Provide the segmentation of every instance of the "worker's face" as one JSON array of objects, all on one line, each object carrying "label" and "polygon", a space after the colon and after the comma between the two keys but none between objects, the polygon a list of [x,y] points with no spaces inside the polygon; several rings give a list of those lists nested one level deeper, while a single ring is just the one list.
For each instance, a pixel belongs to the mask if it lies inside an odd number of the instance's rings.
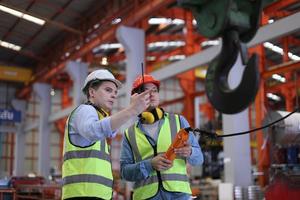
[{"label": "worker's face", "polygon": [[117,87],[113,82],[109,81],[103,81],[101,85],[99,86],[97,90],[90,88],[90,101],[94,103],[97,106],[102,108],[107,111],[111,111],[112,109],[112,107],[116,99],[117,95]]},{"label": "worker's face", "polygon": [[149,90],[152,91],[148,94],[150,94],[150,107],[147,109],[150,109],[158,107],[159,103],[159,93],[158,89],[156,85],[152,83],[146,83],[144,86],[145,90]]}]

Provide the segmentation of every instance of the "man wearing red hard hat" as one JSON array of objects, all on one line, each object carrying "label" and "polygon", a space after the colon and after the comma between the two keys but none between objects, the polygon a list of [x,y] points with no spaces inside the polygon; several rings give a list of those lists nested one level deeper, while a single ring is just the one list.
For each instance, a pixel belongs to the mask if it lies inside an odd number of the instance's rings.
[{"label": "man wearing red hard hat", "polygon": [[167,159],[164,155],[178,131],[182,128],[189,127],[187,120],[183,116],[165,112],[159,106],[160,101],[159,97],[160,81],[149,75],[145,75],[136,78],[133,84],[131,92],[133,96],[144,91],[149,91],[150,97],[150,102],[148,108],[139,115],[139,120],[133,125],[127,129],[124,135],[122,144],[120,160],[121,170],[121,176],[128,181],[134,182],[133,199],[162,199],[166,200],[179,199],[190,199],[191,193],[190,185],[186,173],[186,162],[189,162],[193,166],[202,164],[203,160],[203,156],[198,143],[193,133],[189,133],[189,138],[182,148],[175,148],[176,158],[173,162]]},{"label": "man wearing red hard hat", "polygon": [[135,90],[140,89],[141,89],[143,84],[150,83],[154,83],[152,84],[156,85],[156,86],[158,90],[160,86],[160,81],[155,79],[154,78],[153,76],[149,75],[145,74],[147,75],[142,76],[138,76],[133,83],[132,89],[131,92],[132,94],[136,93],[140,93],[139,92]]}]

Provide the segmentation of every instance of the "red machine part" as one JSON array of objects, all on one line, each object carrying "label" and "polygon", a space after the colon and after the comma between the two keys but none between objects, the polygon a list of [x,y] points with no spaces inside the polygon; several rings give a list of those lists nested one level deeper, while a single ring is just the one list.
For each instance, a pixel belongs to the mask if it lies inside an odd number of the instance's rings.
[{"label": "red machine part", "polygon": [[288,176],[281,174],[277,174],[274,179],[272,183],[268,186],[266,190],[265,195],[266,200],[299,200],[300,194],[300,177],[295,175],[296,176]]}]

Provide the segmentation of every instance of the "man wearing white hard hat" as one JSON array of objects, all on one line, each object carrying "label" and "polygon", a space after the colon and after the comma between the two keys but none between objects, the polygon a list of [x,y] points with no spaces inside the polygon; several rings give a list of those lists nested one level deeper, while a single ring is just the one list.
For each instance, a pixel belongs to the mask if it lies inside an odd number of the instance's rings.
[{"label": "man wearing white hard hat", "polygon": [[137,116],[149,106],[149,92],[144,92],[140,94],[136,94],[132,96],[130,105],[122,110],[110,116],[108,114],[111,110],[114,103],[117,97],[117,91],[121,86],[121,82],[116,79],[108,70],[100,69],[89,74],[86,79],[82,90],[87,98],[87,102],[74,109],[68,118],[65,129],[64,150],[62,174],[63,178],[63,188],[62,199],[111,199],[112,195],[113,179],[111,167],[110,152],[110,146],[107,142],[107,138],[113,138],[117,133],[119,128],[133,118]]}]

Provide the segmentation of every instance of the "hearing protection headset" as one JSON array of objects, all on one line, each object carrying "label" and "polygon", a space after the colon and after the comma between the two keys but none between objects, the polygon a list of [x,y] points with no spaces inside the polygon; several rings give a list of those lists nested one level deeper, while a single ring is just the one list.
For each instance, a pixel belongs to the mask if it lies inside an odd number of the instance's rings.
[{"label": "hearing protection headset", "polygon": [[[145,92],[144,84],[149,83],[153,83],[157,88],[159,91],[160,81],[155,79],[153,76],[149,75],[143,73],[143,63],[142,66],[142,75],[138,76],[134,81],[132,89],[131,94],[137,93],[141,94],[144,90]],[[159,120],[163,118],[164,114],[164,110],[161,108],[154,108],[150,110],[142,112],[139,116],[142,122],[142,123],[151,124],[152,124]]]},{"label": "hearing protection headset", "polygon": [[146,111],[142,112],[139,116],[142,122],[143,123],[148,124],[152,124],[159,120],[163,118],[164,114],[164,110],[161,108],[154,108],[149,111]]}]

